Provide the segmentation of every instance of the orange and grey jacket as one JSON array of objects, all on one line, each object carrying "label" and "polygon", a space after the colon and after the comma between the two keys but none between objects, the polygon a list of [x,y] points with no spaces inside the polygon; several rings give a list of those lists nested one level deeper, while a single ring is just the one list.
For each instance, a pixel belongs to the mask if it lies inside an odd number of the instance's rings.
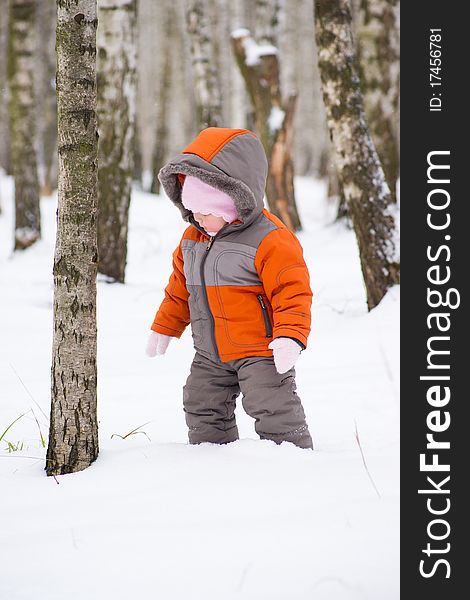
[{"label": "orange and grey jacket", "polygon": [[[263,201],[268,166],[264,150],[257,136],[249,130],[210,127],[202,131],[192,143],[160,170],[159,179],[166,193],[181,212],[183,219],[190,223],[173,255],[173,270],[162,302],[151,327],[154,331],[179,338],[190,322],[196,350],[207,357],[225,362],[251,356],[273,356],[268,344],[276,337],[293,337],[305,347],[310,330],[312,294],[309,283],[309,275],[300,243],[281,221],[264,208]],[[181,202],[182,184],[186,175],[194,176],[233,197],[240,219],[223,227],[215,236],[210,237]]]}]

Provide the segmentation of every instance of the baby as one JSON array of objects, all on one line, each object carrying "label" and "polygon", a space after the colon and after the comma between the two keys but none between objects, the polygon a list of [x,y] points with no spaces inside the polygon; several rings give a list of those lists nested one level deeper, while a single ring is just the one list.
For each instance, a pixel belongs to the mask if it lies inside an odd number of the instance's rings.
[{"label": "baby", "polygon": [[173,255],[173,270],[162,302],[155,316],[147,346],[148,356],[164,354],[172,338],[181,336],[187,325],[191,324],[195,354],[183,393],[183,402],[190,443],[208,442],[222,444],[238,440],[238,432],[234,412],[238,395],[242,392],[242,404],[246,412],[255,419],[255,429],[260,438],[280,443],[286,441],[305,449],[313,447],[301,402],[296,393],[294,365],[306,345],[310,329],[311,292],[308,271],[299,241],[277,218],[264,208],[263,200],[268,165],[262,144],[254,133],[248,130],[211,127],[203,130],[191,144],[160,170],[159,178],[166,193],[181,212],[183,219],[190,223]]}]

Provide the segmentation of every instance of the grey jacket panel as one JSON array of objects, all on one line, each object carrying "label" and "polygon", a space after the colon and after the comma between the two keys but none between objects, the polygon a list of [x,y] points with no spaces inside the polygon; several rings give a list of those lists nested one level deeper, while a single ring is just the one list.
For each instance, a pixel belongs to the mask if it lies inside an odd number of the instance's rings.
[{"label": "grey jacket panel", "polygon": [[245,183],[252,191],[257,203],[258,209],[262,210],[265,184],[268,168],[266,156],[259,139],[251,134],[243,134],[237,136],[227,143],[223,147],[213,158],[212,163],[234,178]]},{"label": "grey jacket panel", "polygon": [[202,259],[206,252],[207,243],[192,241],[194,240],[183,240],[181,245],[182,249],[184,265],[184,272],[187,286],[191,286],[195,285],[200,286],[202,285],[200,270]]},{"label": "grey jacket panel", "polygon": [[217,235],[217,239],[224,238],[235,241],[239,243],[247,245],[257,249],[264,238],[270,233],[279,227],[269,219],[261,212],[252,223],[253,227],[241,227],[237,224],[230,224],[222,228]]},{"label": "grey jacket panel", "polygon": [[[209,286],[231,285],[240,286],[258,286],[262,285],[255,268],[254,261],[256,249],[250,246],[229,241],[221,240],[215,243],[206,258],[204,269],[204,276],[205,284]],[[191,240],[183,240],[182,245],[185,278],[188,285],[202,285],[200,270],[201,262],[207,251],[207,242],[198,242]]]},{"label": "grey jacket panel", "polygon": [[254,259],[256,251],[252,248],[239,244],[228,243],[224,244],[226,248],[221,247],[224,243],[220,242],[217,248],[217,252],[213,252],[206,261],[207,269],[206,281],[207,285],[224,286],[228,285],[239,286],[261,286],[262,284],[254,266]]},{"label": "grey jacket panel", "polygon": [[200,353],[214,360],[218,358],[218,352],[214,342],[213,326],[209,315],[205,306],[205,299],[204,301],[202,286],[198,285],[187,285],[189,296],[188,303],[191,316],[191,329],[194,346]]}]

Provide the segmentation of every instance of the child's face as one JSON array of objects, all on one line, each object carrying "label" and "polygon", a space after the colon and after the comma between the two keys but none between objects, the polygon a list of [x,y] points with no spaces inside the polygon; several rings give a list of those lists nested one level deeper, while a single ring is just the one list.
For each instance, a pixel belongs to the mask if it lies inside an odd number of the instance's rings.
[{"label": "child's face", "polygon": [[206,230],[206,232],[212,235],[216,233],[227,223],[222,217],[216,216],[212,214],[204,214],[198,212],[194,213],[194,217],[198,224]]}]

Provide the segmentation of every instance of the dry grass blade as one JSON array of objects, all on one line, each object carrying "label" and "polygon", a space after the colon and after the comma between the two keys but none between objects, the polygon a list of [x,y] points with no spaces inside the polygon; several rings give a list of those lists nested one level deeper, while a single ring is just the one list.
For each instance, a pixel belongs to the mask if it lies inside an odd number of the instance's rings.
[{"label": "dry grass blade", "polygon": [[46,446],[45,440],[38,420],[35,414],[33,409],[31,409],[31,411],[33,415],[37,425],[40,435],[42,447],[45,448]]},{"label": "dry grass blade", "polygon": [[145,431],[137,431],[142,427],[152,422],[147,422],[137,427],[123,436],[119,434],[113,434],[111,435],[111,439],[114,437],[118,437],[122,439],[126,439],[128,437],[132,435],[141,434],[145,435],[149,441],[150,442],[152,441]]},{"label": "dry grass blade", "polygon": [[369,471],[365,458],[361,444],[358,432],[357,424],[356,420],[354,420],[355,426],[356,436],[355,436],[360,450],[364,466],[367,474],[375,491],[376,492],[378,497],[381,498],[381,496]]},{"label": "dry grass blade", "polygon": [[27,459],[31,459],[41,461],[46,461],[51,460],[44,457],[33,456],[21,454],[22,455],[6,455],[0,454],[0,458],[8,458],[6,459],[14,458]]},{"label": "dry grass blade", "polygon": [[13,421],[10,424],[4,431],[0,436],[0,440],[1,442],[3,438],[8,431],[12,426],[29,412],[30,412],[29,409],[28,411],[22,414]]},{"label": "dry grass blade", "polygon": [[48,418],[41,407],[34,398],[29,390],[26,386],[21,378],[11,363],[9,363],[11,368],[15,374],[18,378],[23,387],[29,396],[39,409],[42,413],[46,419],[46,423],[48,420]]}]

